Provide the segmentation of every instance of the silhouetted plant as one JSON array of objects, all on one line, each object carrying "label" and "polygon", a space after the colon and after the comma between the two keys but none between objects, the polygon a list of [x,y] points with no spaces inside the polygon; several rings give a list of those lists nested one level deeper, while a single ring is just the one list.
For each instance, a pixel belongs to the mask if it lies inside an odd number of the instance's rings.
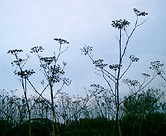
[{"label": "silhouetted plant", "polygon": [[23,59],[21,58],[17,55],[21,52],[23,52],[23,50],[13,49],[15,50],[9,50],[8,53],[12,54],[12,56],[13,54],[16,60],[14,60],[11,64],[14,66],[16,66],[16,68],[14,72],[14,73],[20,77],[21,77],[21,83],[24,94],[24,96],[25,98],[28,111],[29,125],[29,134],[30,136],[32,135],[31,130],[31,110],[28,102],[27,91],[27,81],[30,76],[34,73],[36,73],[32,70],[34,69],[26,70],[28,69],[24,69],[24,67],[26,63],[29,58],[29,57],[28,55],[26,59]]},{"label": "silhouetted plant", "polygon": [[[13,49],[15,50],[10,50],[7,52],[13,55],[14,55],[16,60],[14,60],[11,64],[14,66],[16,66],[16,68],[14,72],[17,75],[21,78],[21,83],[24,93],[24,95],[28,111],[29,117],[29,135],[31,136],[31,112],[37,103],[38,103],[39,106],[39,100],[41,99],[47,103],[46,109],[48,110],[49,104],[51,105],[52,113],[54,119],[53,124],[53,128],[54,134],[55,136],[55,127],[56,127],[58,135],[59,135],[59,130],[57,125],[56,124],[55,106],[54,101],[55,96],[61,91],[64,85],[70,85],[71,81],[67,78],[63,77],[65,73],[64,69],[66,65],[66,62],[62,62],[63,66],[62,67],[59,63],[58,65],[58,61],[60,57],[68,48],[68,45],[63,51],[62,48],[62,44],[69,44],[69,42],[60,38],[53,39],[59,43],[59,47],[58,54],[48,57],[43,57],[39,54],[44,50],[42,46],[38,46],[31,48],[31,53],[36,53],[39,59],[40,65],[40,66],[48,84],[46,85],[41,93],[36,89],[34,85],[29,79],[30,76],[35,73],[32,69],[26,70],[28,69],[24,69],[24,67],[27,62],[29,58],[28,54],[26,59],[24,59],[20,58],[19,55],[20,52],[23,52],[23,50]],[[28,101],[27,94],[27,83],[29,83],[29,84],[32,88],[38,95],[39,96],[35,99],[34,99],[33,103]],[[51,98],[51,103],[45,98],[42,95],[44,92],[49,86],[50,90]],[[58,82],[62,82],[62,85],[60,89],[55,93],[53,87],[55,83],[60,83]],[[44,86],[44,79],[42,83]]]},{"label": "silhouetted plant", "polygon": [[[38,57],[40,64],[40,66],[47,82],[48,82],[48,86],[47,87],[49,86],[50,90],[51,100],[51,105],[53,117],[54,119],[53,124],[53,128],[54,136],[55,136],[55,127],[59,136],[60,135],[59,130],[57,123],[55,111],[54,100],[55,96],[61,91],[64,85],[70,85],[71,81],[67,78],[63,77],[63,76],[65,73],[64,69],[66,65],[66,62],[62,62],[63,66],[62,66],[59,64],[58,63],[60,56],[68,49],[68,45],[63,51],[62,49],[62,45],[65,44],[69,44],[69,42],[63,39],[59,38],[55,38],[53,39],[59,43],[59,48],[58,53],[56,56],[54,51],[54,55],[49,57],[43,57],[39,54],[44,50],[42,46],[36,46],[32,48],[31,49],[31,53],[36,53]],[[62,82],[62,85],[60,89],[55,93],[54,92],[54,84],[61,82]]]},{"label": "silhouetted plant", "polygon": [[[124,71],[122,71],[122,65],[123,59],[125,54],[131,38],[133,34],[137,27],[138,27],[144,23],[144,21],[140,23],[138,23],[138,20],[140,16],[142,16],[149,15],[145,12],[141,12],[135,8],[133,9],[135,13],[137,18],[136,19],[134,27],[130,33],[128,34],[127,30],[126,30],[127,28],[130,24],[130,22],[124,19],[125,20],[120,19],[118,20],[112,21],[112,27],[113,27],[119,30],[119,39],[118,37],[119,44],[118,42],[119,48],[119,62],[116,64],[114,64],[108,65],[106,62],[105,64],[103,59],[99,59],[95,60],[92,55],[92,47],[86,45],[81,49],[82,53],[83,54],[88,56],[92,61],[94,65],[100,74],[101,77],[105,80],[107,84],[109,89],[108,89],[114,98],[115,111],[116,117],[115,115],[116,120],[115,129],[115,135],[117,135],[121,136],[121,132],[119,118],[120,101],[119,92],[120,94],[119,84],[120,86],[120,81],[122,78],[126,73],[134,62],[138,62],[139,60],[140,59],[132,55],[128,58],[131,60],[130,63]],[[123,33],[125,34],[127,39],[126,40],[123,44],[122,39],[122,37]],[[130,84],[136,85],[137,83],[137,81],[130,81]],[[108,90],[106,89],[101,89],[99,85],[98,88],[100,90]],[[110,70],[113,70],[114,72],[113,74]],[[97,86],[98,85],[94,86],[97,87]],[[109,69],[108,68],[109,65]]]}]

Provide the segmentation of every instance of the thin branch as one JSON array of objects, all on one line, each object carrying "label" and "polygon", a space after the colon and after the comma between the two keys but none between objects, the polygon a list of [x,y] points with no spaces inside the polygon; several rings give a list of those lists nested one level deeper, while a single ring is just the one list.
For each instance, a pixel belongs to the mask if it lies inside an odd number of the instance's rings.
[{"label": "thin branch", "polygon": [[[48,104],[50,104],[49,100],[48,100],[42,96],[42,95],[49,85],[48,83],[41,93],[38,92],[29,79],[27,79],[27,80],[35,92],[39,95],[37,99],[36,98],[36,102],[41,96]],[[31,106],[31,111],[32,109],[35,104],[35,103]]]},{"label": "thin branch", "polygon": [[21,68],[25,67],[24,66],[27,62],[29,58],[29,55],[26,60],[25,58],[25,61]]},{"label": "thin branch", "polygon": [[[107,74],[106,75],[109,76],[109,77],[114,83],[116,79],[116,77],[108,71],[106,69],[103,69],[105,73],[106,72]],[[110,76],[112,76],[110,77]],[[113,77],[111,78],[111,77]],[[112,78],[114,78],[112,79]],[[108,75],[109,74],[109,75]],[[110,75],[110,76],[109,75]]]},{"label": "thin branch", "polygon": [[103,72],[103,77],[105,81],[106,81],[110,89],[110,90],[115,97],[115,92],[114,94],[112,87],[110,83],[105,76]]},{"label": "thin branch", "polygon": [[[101,69],[101,72],[103,70],[103,72],[106,72],[105,74],[114,82],[115,82],[114,79],[116,79],[115,76],[105,69],[103,68]],[[89,53],[87,53],[88,56],[91,60],[93,62],[94,65],[95,60],[92,57]],[[109,75],[111,75],[109,76]],[[111,77],[113,77],[111,78]],[[107,74],[106,73],[107,73]],[[113,78],[113,79],[112,79]]]},{"label": "thin branch", "polygon": [[143,87],[141,86],[143,88],[138,89],[141,90],[142,90],[148,86],[158,75],[158,74],[154,75]]},{"label": "thin branch", "polygon": [[122,58],[123,58],[126,52],[126,50],[128,46],[129,41],[131,37],[136,29],[138,27],[144,24],[146,20],[146,18],[142,23],[138,24],[138,16],[137,16],[134,28],[133,29],[130,34],[131,35],[128,35],[126,30],[124,29],[125,32],[127,37],[127,40],[125,44],[125,47],[122,54]]},{"label": "thin branch", "polygon": [[119,79],[120,80],[125,74],[129,69],[131,67],[132,63],[131,61],[130,63],[126,69],[122,74]]},{"label": "thin branch", "polygon": [[[135,95],[142,90],[148,86],[157,76],[157,74],[155,75],[142,87],[142,85],[140,85],[139,89],[134,93],[131,95],[129,96],[134,96]],[[121,103],[120,101],[120,106],[124,101],[124,99]],[[130,97],[126,98],[126,99],[130,99],[128,98]]]},{"label": "thin branch", "polygon": [[61,87],[60,88],[60,90],[59,88],[54,96],[54,99],[58,93],[63,89],[64,85],[63,83]]},{"label": "thin branch", "polygon": [[[47,74],[46,68],[45,70],[42,66],[42,69],[45,71],[41,73],[45,74],[44,75],[47,80],[49,76]],[[42,64],[43,66],[42,60],[41,62],[41,58],[38,52],[37,53],[38,58],[41,66]]]},{"label": "thin branch", "polygon": [[147,19],[145,19],[145,20],[141,22],[141,23],[136,26],[137,27],[141,26],[142,25],[146,22]]},{"label": "thin branch", "polygon": [[[55,66],[56,64],[56,63],[59,59],[59,58],[61,55],[62,54],[67,51],[67,50],[69,46],[68,46],[63,50],[61,52],[61,47],[62,45],[60,43],[59,52],[55,61]],[[55,53],[54,54],[55,56]]]},{"label": "thin branch", "polygon": [[166,78],[162,75],[160,75],[163,80],[166,81]]}]

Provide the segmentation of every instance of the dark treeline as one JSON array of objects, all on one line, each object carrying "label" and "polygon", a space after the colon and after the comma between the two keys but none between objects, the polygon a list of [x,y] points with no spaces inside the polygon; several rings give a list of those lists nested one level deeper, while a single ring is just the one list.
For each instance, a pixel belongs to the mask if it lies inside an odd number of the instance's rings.
[{"label": "dark treeline", "polygon": [[[114,128],[115,120],[114,110],[109,108],[113,104],[108,95],[104,95],[108,92],[103,91],[97,94],[89,99],[88,97],[70,96],[66,93],[60,92],[56,99],[55,111],[56,111],[57,122],[61,135],[68,136],[70,135],[75,136],[96,136],[100,135],[105,136],[110,135],[114,135],[115,127]],[[149,89],[151,90],[143,91],[135,95],[131,94],[125,97],[123,103],[120,108],[120,117],[121,133],[126,136],[152,136],[150,135],[159,136],[157,135],[164,136],[166,133],[166,116],[165,101],[163,101],[163,93],[159,90]],[[1,106],[0,113],[0,131],[2,136],[11,136],[9,135],[18,136],[28,136],[28,113],[24,97],[19,98],[12,93],[6,93],[5,90],[1,90],[0,98],[0,108]],[[48,136],[52,134],[52,110],[49,102],[47,102],[41,98],[41,99],[36,100],[37,97],[33,96],[27,100],[31,103],[35,102],[35,104],[31,110],[31,119],[32,135],[37,136]]]}]

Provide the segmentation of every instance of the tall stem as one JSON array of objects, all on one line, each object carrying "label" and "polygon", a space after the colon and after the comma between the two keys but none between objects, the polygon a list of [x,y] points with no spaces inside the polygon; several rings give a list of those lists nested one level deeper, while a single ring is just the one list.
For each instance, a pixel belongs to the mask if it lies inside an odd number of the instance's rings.
[{"label": "tall stem", "polygon": [[[27,92],[27,84],[26,80],[27,80],[25,76],[25,81],[24,86],[25,84],[24,93],[25,98],[28,111],[29,127],[29,136],[31,136],[31,113],[30,108],[28,103]],[[22,80],[23,82],[23,79]]]},{"label": "tall stem", "polygon": [[115,133],[120,136],[121,136],[121,132],[119,118],[119,105],[120,107],[119,98],[119,86],[120,74],[121,70],[122,58],[122,51],[121,47],[122,41],[122,36],[121,31],[122,31],[120,28],[120,32],[119,45],[119,62],[118,71],[116,79],[115,87],[116,95],[116,124],[115,129],[116,127],[115,131],[117,131]]},{"label": "tall stem", "polygon": [[[27,77],[23,77],[22,75],[21,80],[21,82],[24,93],[25,98],[28,111],[29,126],[29,136],[33,135],[31,133],[31,111],[28,103],[27,92],[27,84],[26,80],[27,82]],[[18,62],[18,66],[22,74],[23,71],[21,66],[19,62],[19,56],[18,58],[17,54],[15,54],[16,59]]]},{"label": "tall stem", "polygon": [[54,106],[53,92],[53,86],[50,82],[50,88],[51,98],[51,102],[53,115],[54,120],[52,126],[53,124],[53,132],[54,136],[55,136],[55,126],[58,134],[58,136],[60,136],[59,130],[58,126],[56,122],[56,118]]}]

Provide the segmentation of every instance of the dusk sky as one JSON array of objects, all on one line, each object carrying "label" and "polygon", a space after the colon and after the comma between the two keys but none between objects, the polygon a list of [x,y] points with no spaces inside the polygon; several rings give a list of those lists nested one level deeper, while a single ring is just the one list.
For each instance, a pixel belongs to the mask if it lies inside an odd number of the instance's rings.
[{"label": "dusk sky", "polygon": [[[14,67],[11,66],[11,61],[15,59],[12,55],[6,54],[9,49],[24,49],[24,54],[29,53],[30,49],[36,45],[42,45],[45,50],[45,54],[50,56],[57,51],[57,43],[52,39],[57,38],[64,38],[70,42],[68,50],[62,56],[61,60],[67,62],[66,71],[66,77],[68,77],[72,80],[72,84],[68,87],[65,87],[63,91],[65,91],[71,94],[84,94],[84,87],[89,88],[90,84],[95,83],[104,84],[100,77],[95,73],[95,69],[90,60],[87,56],[82,55],[80,50],[85,44],[93,47],[93,54],[96,59],[100,58],[104,59],[106,63],[113,64],[117,62],[118,46],[117,35],[118,37],[118,31],[111,26],[112,20],[119,19],[126,19],[131,23],[128,29],[129,33],[133,27],[136,17],[133,11],[133,8],[137,8],[141,11],[145,11],[149,14],[144,18],[140,17],[140,22],[146,19],[146,22],[136,30],[130,42],[125,58],[126,65],[129,56],[133,54],[141,59],[139,62],[134,64],[133,66],[126,75],[127,78],[136,79],[142,79],[141,72],[149,72],[150,61],[159,60],[166,65],[166,56],[165,57],[166,49],[165,40],[166,26],[166,0],[46,0],[0,0],[0,53],[0,60],[1,64],[0,69],[0,89],[4,89],[7,91],[18,88],[18,94],[23,94],[20,83],[17,76],[13,75]],[[41,77],[40,76],[39,63],[35,57],[35,55],[32,55],[28,63],[29,68],[33,68],[37,71],[37,76],[33,75],[31,78],[37,88],[43,87],[40,84]],[[160,79],[158,78],[150,85],[153,87],[155,83],[160,83]],[[127,89],[121,94],[126,94],[128,90]],[[39,77],[38,81],[35,77]],[[32,89],[29,90],[33,93]],[[166,66],[165,67],[164,66],[166,72]]]}]

